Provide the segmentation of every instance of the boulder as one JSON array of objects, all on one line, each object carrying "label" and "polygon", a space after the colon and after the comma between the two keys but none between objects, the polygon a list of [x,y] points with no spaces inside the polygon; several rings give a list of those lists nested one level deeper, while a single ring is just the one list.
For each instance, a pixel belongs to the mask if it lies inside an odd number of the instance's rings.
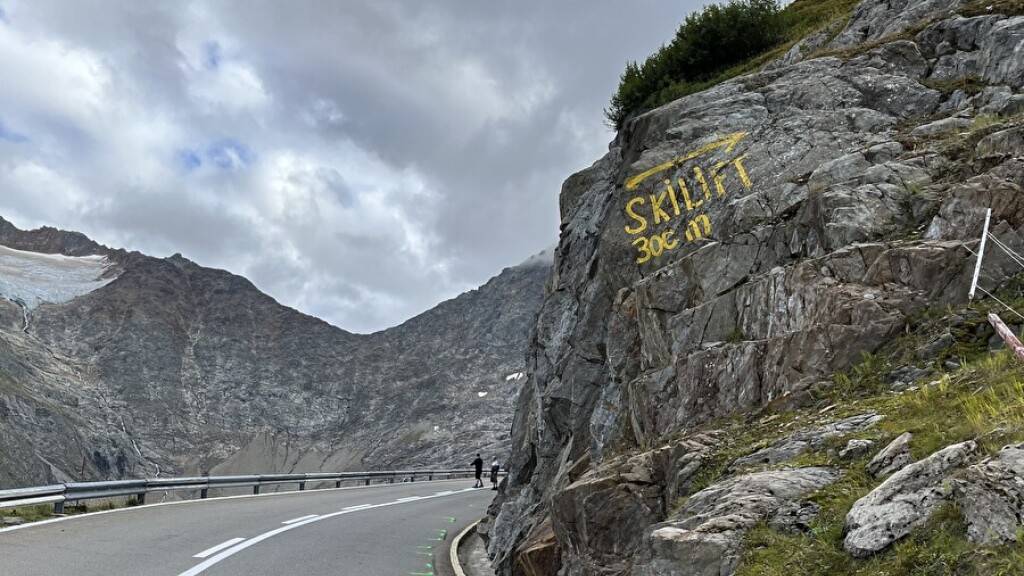
[{"label": "boulder", "polygon": [[910,432],[901,435],[891,442],[879,452],[875,456],[867,465],[867,469],[868,473],[877,478],[891,474],[901,469],[912,461],[912,457],[909,444],[913,436]]},{"label": "boulder", "polygon": [[853,460],[859,458],[868,454],[875,445],[874,441],[863,439],[853,439],[848,441],[845,447],[839,451],[839,458],[845,460]]},{"label": "boulder", "polygon": [[882,550],[906,536],[915,528],[925,523],[934,511],[949,499],[952,493],[952,484],[946,481],[951,473],[968,463],[977,448],[973,440],[949,446],[918,462],[909,465],[894,474],[867,495],[856,502],[846,517],[845,526],[844,549],[853,556],[861,558],[869,556]]},{"label": "boulder", "polygon": [[725,576],[734,573],[739,560],[743,533],[766,519],[772,526],[789,531],[805,529],[817,512],[817,506],[800,500],[840,478],[840,472],[830,468],[809,467],[796,469],[759,472],[724,480],[693,495],[669,521],[654,528],[648,536],[635,573],[639,576]]},{"label": "boulder", "polygon": [[997,456],[970,467],[955,481],[955,499],[966,521],[968,538],[973,542],[988,545],[1000,545],[1018,541],[1020,530],[1024,525],[1024,443],[1002,448]]}]

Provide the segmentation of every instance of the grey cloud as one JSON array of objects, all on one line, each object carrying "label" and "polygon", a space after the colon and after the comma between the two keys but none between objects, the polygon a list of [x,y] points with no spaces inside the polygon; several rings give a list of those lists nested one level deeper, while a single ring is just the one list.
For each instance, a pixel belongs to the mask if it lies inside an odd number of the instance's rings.
[{"label": "grey cloud", "polygon": [[[557,198],[562,179],[602,155],[611,136],[601,115],[626,60],[642,58],[668,39],[686,13],[701,4],[693,0],[466,2],[459,0],[296,1],[240,0],[141,3],[124,0],[0,0],[7,22],[0,27],[0,51],[4,37],[84,51],[106,70],[102,128],[87,123],[76,108],[61,116],[46,108],[4,111],[4,121],[32,139],[18,144],[17,162],[35,162],[76,187],[77,210],[44,207],[16,187],[32,180],[0,165],[1,208],[28,224],[44,223],[77,228],[97,238],[160,255],[181,252],[198,262],[243,273],[277,299],[350,330],[370,331],[398,323],[556,242]],[[19,101],[14,87],[2,86],[0,101]]]}]

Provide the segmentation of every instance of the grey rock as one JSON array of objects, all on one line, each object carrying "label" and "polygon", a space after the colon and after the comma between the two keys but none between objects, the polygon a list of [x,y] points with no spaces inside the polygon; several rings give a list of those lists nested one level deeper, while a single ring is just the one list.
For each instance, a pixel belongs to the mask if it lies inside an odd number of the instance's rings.
[{"label": "grey rock", "polygon": [[972,121],[970,119],[958,117],[949,117],[916,127],[911,131],[911,135],[917,138],[932,138],[956,134],[971,126]]},{"label": "grey rock", "polygon": [[1000,545],[1018,541],[1020,530],[1024,523],[1024,444],[1004,447],[997,456],[970,467],[955,480],[955,500],[966,521],[968,538],[973,542],[986,545]]},{"label": "grey rock", "polygon": [[1024,127],[1019,126],[994,133],[986,137],[979,141],[976,147],[976,153],[978,157],[983,158],[1012,156],[1019,155],[1024,145]]},{"label": "grey rock", "polygon": [[906,30],[930,17],[961,5],[965,0],[866,0],[858,5],[847,27],[831,44],[836,47],[851,47],[864,42],[874,41]]},{"label": "grey rock", "polygon": [[846,517],[845,526],[844,549],[853,556],[861,558],[869,556],[882,550],[909,534],[912,529],[923,524],[940,505],[948,501],[953,491],[952,484],[947,480],[951,473],[968,463],[976,449],[976,444],[972,441],[947,447],[918,462],[909,465],[894,474],[867,495],[856,502]]},{"label": "grey rock", "polygon": [[[980,140],[978,157],[955,138],[923,137],[905,148],[909,129],[947,115],[973,121],[981,107],[1007,102],[1018,89],[1018,17],[959,18],[957,0],[864,0],[830,48],[852,48],[840,57],[790,54],[788,59],[632,118],[617,135],[603,158],[567,181],[562,194],[561,235],[553,274],[528,355],[529,382],[523,389],[512,433],[512,471],[507,489],[499,495],[492,551],[501,576],[513,574],[518,544],[551,513],[551,505],[571,483],[565,472],[586,456],[598,470],[612,455],[641,452],[717,418],[803,404],[837,372],[846,370],[906,331],[909,317],[930,307],[962,305],[971,280],[974,247],[986,207],[993,207],[993,234],[1011,246],[1024,246],[1023,145],[1009,133]],[[587,548],[579,548],[570,522],[557,529],[560,568],[566,576],[600,572]],[[700,195],[702,205],[655,223],[650,195],[668,194],[665,178],[679,191],[678,179]],[[670,230],[681,242],[658,256],[638,262],[637,237]],[[749,185],[727,168],[721,196],[711,181],[708,199],[694,173],[728,165],[741,157]],[[752,461],[780,462],[807,449],[810,440],[788,437]],[[953,86],[963,74],[974,74],[990,85],[977,94],[951,94],[931,88],[940,79]],[[1019,266],[994,253],[985,270],[997,287],[1019,272]],[[643,202],[646,229],[630,235],[637,223],[624,209],[634,197]],[[720,555],[719,571],[733,554],[727,539],[699,540]],[[672,527],[658,545],[669,551],[684,537]],[[672,167],[641,182],[635,177],[666,162]],[[622,536],[631,545],[619,562],[637,558],[634,536]],[[697,158],[675,161],[716,142],[721,146]],[[658,476],[668,489],[673,474]]]},{"label": "grey rock", "polygon": [[810,430],[800,431],[781,439],[769,446],[751,454],[737,459],[730,465],[730,469],[736,469],[748,466],[759,465],[773,465],[791,460],[812,449],[821,448],[827,440],[862,431],[871,428],[883,419],[881,415],[874,413],[867,413],[851,417],[816,428]]},{"label": "grey rock", "polygon": [[806,496],[836,481],[840,476],[837,471],[827,468],[801,468],[789,470],[760,472],[725,480],[693,495],[682,509],[665,523],[654,528],[647,538],[644,551],[634,573],[644,576],[681,576],[730,575],[737,567],[744,533],[763,520],[784,530],[800,530],[812,520],[818,509],[813,504],[800,502]]},{"label": "grey rock", "polygon": [[851,460],[859,458],[868,454],[875,445],[874,441],[863,439],[851,439],[839,453],[839,457],[844,460]]},{"label": "grey rock", "polygon": [[912,457],[909,444],[913,436],[908,432],[900,435],[874,456],[867,466],[868,473],[877,478],[891,474],[901,469],[912,462]]}]

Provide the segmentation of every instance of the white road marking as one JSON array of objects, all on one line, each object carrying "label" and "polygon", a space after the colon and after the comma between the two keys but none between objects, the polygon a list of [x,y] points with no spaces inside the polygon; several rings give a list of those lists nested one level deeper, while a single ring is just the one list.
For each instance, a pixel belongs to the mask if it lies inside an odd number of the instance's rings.
[{"label": "white road marking", "polygon": [[453,491],[442,491],[444,492],[439,492],[433,495],[436,496],[443,496],[448,495],[453,493]]},{"label": "white road marking", "polygon": [[[358,509],[344,509],[340,511],[320,516],[278,528],[264,533],[249,539],[223,551],[188,570],[179,574],[178,576],[197,576],[218,563],[251,546],[277,535],[302,526],[342,515],[364,510],[388,507],[408,502],[395,501],[386,503],[366,506]],[[418,497],[418,501],[442,497],[438,495]],[[460,494],[477,490],[473,488],[469,488],[451,493]]]},{"label": "white road marking", "polygon": [[202,559],[212,555],[224,549],[235,545],[245,540],[245,538],[234,538],[207,549],[193,556],[193,557]]},{"label": "white road marking", "polygon": [[289,520],[283,522],[281,523],[287,525],[306,520],[317,517],[314,513],[310,515],[304,516],[290,520]]},{"label": "white road marking", "polygon": [[352,506],[344,508],[343,511],[347,512],[352,511],[360,510],[371,507],[373,505],[367,504],[361,504],[363,505]]},{"label": "white road marking", "polygon": [[423,497],[416,496],[414,497],[408,497],[399,499],[394,502],[396,503],[400,503],[409,502],[421,499]]}]

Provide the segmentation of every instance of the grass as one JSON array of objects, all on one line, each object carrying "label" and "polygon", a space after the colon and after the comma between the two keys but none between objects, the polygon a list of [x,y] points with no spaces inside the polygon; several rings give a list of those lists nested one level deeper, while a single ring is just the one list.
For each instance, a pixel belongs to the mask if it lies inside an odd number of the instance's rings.
[{"label": "grass", "polygon": [[[719,420],[708,426],[722,431],[725,442],[705,463],[687,492],[670,505],[670,515],[684,506],[689,496],[735,472],[728,467],[737,458],[752,453],[794,433],[857,414],[876,412],[886,417],[871,429],[827,440],[823,445],[776,467],[829,466],[843,470],[842,479],[809,497],[822,508],[807,534],[780,533],[764,524],[749,532],[738,576],[1003,576],[1024,574],[1024,542],[1003,547],[980,547],[967,541],[963,518],[953,504],[945,506],[927,524],[882,553],[865,560],[854,559],[842,548],[844,518],[853,504],[882,482],[865,473],[866,464],[876,451],[904,432],[912,432],[911,452],[918,460],[954,443],[975,440],[982,456],[995,454],[1004,445],[1024,441],[1024,365],[1007,350],[989,352],[986,315],[998,305],[985,300],[965,309],[937,308],[920,311],[911,318],[907,332],[835,379],[811,406],[796,410]],[[930,371],[903,393],[891,392],[888,383],[894,367],[927,364]],[[854,461],[839,460],[837,453],[852,438],[874,439],[877,449]],[[1024,308],[1024,283],[1015,281],[997,295],[1016,308]],[[931,358],[920,357],[921,346],[948,332],[953,340]]]},{"label": "grass", "polygon": [[1024,0],[973,0],[959,10],[960,14],[966,16],[978,16],[991,14],[1018,15],[1024,14]]},{"label": "grass", "polygon": [[[880,482],[864,473],[867,457],[851,462],[838,461],[833,450],[824,449],[805,455],[788,465],[829,465],[845,469],[842,479],[811,497],[822,509],[809,534],[783,534],[762,525],[747,535],[747,548],[738,576],[862,576],[875,575],[966,576],[1024,574],[1024,544],[1002,547],[981,548],[967,541],[962,518],[953,506],[946,507],[925,526],[889,550],[867,560],[856,560],[842,549],[843,522],[850,507]],[[1024,441],[1024,365],[1004,350],[965,363],[961,368],[903,394],[881,394],[853,400],[847,408],[853,412],[877,411],[887,416],[874,430],[853,436],[875,438],[881,446],[905,431],[913,432],[911,447],[915,459],[920,459],[948,445],[974,439],[983,454],[994,454],[1007,443]],[[866,381],[873,391],[880,365],[878,358],[870,358],[851,373],[850,383]]]},{"label": "grass", "polygon": [[[109,499],[91,503],[85,502],[79,502],[73,505],[66,505],[64,509],[64,515],[78,515],[93,512],[111,510],[140,505],[135,497],[129,497],[125,499]],[[47,504],[0,510],[0,516],[6,516],[20,518],[29,523],[54,517],[52,504]]]}]

